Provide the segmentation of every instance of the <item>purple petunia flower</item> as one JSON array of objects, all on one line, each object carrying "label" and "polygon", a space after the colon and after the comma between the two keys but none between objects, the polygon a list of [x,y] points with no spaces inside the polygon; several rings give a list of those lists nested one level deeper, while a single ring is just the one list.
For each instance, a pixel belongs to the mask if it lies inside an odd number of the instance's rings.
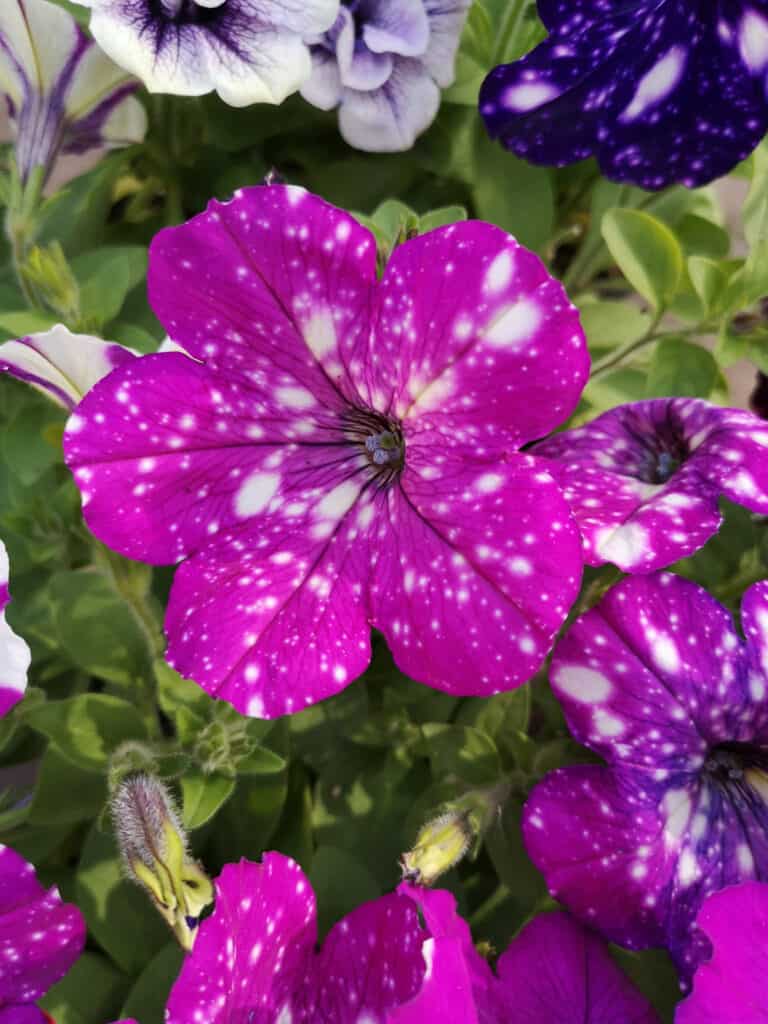
[{"label": "purple petunia flower", "polygon": [[235,107],[256,103],[280,103],[303,84],[311,72],[310,54],[302,38],[326,31],[338,15],[339,0],[73,0],[92,9],[90,29],[99,45],[118,63],[142,79],[149,91],[197,97],[215,90],[223,101]]},{"label": "purple petunia flower", "polygon": [[65,10],[45,0],[4,0],[0,6],[0,92],[5,94],[16,135],[15,154],[21,180],[25,183],[34,167],[42,167],[46,178],[58,153],[78,153],[102,146],[123,146],[143,139],[146,128],[146,117],[143,107],[132,95],[139,85],[101,52]]},{"label": "purple petunia flower", "polygon": [[676,1009],[675,1024],[766,1024],[768,1020],[768,992],[766,988],[766,968],[768,964],[768,885],[758,882],[747,882],[740,885],[727,888],[708,897],[697,918],[697,925],[711,940],[714,950],[712,957],[698,968],[694,979],[692,994]]},{"label": "purple petunia flower", "polygon": [[626,572],[643,573],[659,569],[698,550],[719,528],[722,520],[717,502],[721,495],[755,512],[768,514],[768,426],[749,412],[718,407],[699,399],[664,398],[621,405],[584,426],[555,435],[534,447],[535,454],[554,460],[548,468],[563,488],[581,532],[587,564],[596,565],[611,561]]},{"label": "purple petunia flower", "polygon": [[13,632],[6,620],[4,610],[10,600],[8,581],[9,577],[9,561],[5,545],[0,540],[0,718],[22,699],[27,686],[27,672],[30,662],[30,651],[25,641]]},{"label": "purple petunia flower", "polygon": [[247,715],[271,717],[296,710],[339,691],[369,664],[371,625],[383,631],[400,668],[414,678],[453,694],[488,694],[515,687],[536,671],[578,591],[581,563],[578,536],[561,493],[535,457],[519,452],[520,446],[550,430],[571,412],[586,379],[588,358],[576,311],[536,257],[489,223],[469,222],[443,228],[398,246],[381,281],[377,281],[375,239],[350,216],[295,187],[255,187],[156,238],[150,252],[149,289],[153,307],[168,331],[190,355],[157,354],[130,362],[96,385],[71,418],[65,432],[65,455],[83,494],[85,518],[101,540],[130,557],[158,564],[184,561],[175,578],[166,619],[170,663]]},{"label": "purple petunia flower", "polygon": [[546,914],[529,923],[499,960],[498,979],[474,949],[467,924],[457,915],[453,895],[444,891],[430,891],[403,884],[395,892],[358,907],[332,929],[317,953],[315,898],[308,880],[294,861],[278,853],[266,853],[262,865],[247,861],[226,865],[217,881],[216,912],[202,924],[196,943],[171,991],[166,1012],[166,1024],[240,1024],[449,1024],[571,1023],[573,1007],[578,1005],[584,1024],[658,1024],[654,1011],[613,963],[603,942],[564,914]]},{"label": "purple petunia flower", "polygon": [[328,32],[312,41],[313,73],[300,92],[306,100],[324,110],[339,108],[339,128],[348,144],[366,151],[389,152],[408,149],[435,118],[440,104],[440,90],[452,84],[459,39],[472,0],[344,0],[336,22]]},{"label": "purple petunia flower", "polygon": [[87,335],[73,334],[63,325],[57,325],[47,331],[0,344],[0,371],[27,382],[57,404],[72,411],[96,382],[105,376],[118,366],[135,358],[135,353],[121,345]]},{"label": "purple petunia flower", "polygon": [[63,903],[56,888],[45,891],[35,876],[34,868],[12,849],[0,845],[0,997],[0,1024],[43,1024],[49,1019],[34,1004],[66,973],[81,953],[85,940],[85,924],[79,910],[73,905]]},{"label": "purple petunia flower", "polygon": [[747,642],[738,636],[728,612],[696,584],[668,574],[625,579],[574,624],[554,652],[550,678],[575,738],[605,758],[608,765],[564,768],[549,774],[533,791],[525,810],[524,833],[529,854],[545,876],[550,889],[575,915],[599,928],[609,938],[632,948],[667,945],[685,977],[690,975],[706,949],[706,940],[692,927],[705,896],[729,884],[766,875],[768,867],[768,581],[755,584],[745,593],[740,614]]},{"label": "purple petunia flower", "polygon": [[730,170],[756,147],[768,128],[768,2],[759,0],[538,0],[539,14],[549,32],[548,38],[521,60],[495,68],[486,79],[480,94],[480,110],[490,135],[521,156],[535,163],[561,166],[595,155],[606,177],[655,190],[675,182],[699,187]]}]

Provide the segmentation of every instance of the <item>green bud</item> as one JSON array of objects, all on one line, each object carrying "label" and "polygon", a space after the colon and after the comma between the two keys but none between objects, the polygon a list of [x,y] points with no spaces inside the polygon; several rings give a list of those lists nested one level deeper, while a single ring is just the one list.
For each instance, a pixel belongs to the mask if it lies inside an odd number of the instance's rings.
[{"label": "green bud", "polygon": [[126,870],[130,878],[143,887],[186,951],[192,950],[198,919],[202,910],[213,901],[213,887],[200,865],[191,858],[180,818],[167,789],[159,780],[148,774],[139,773],[127,776],[118,785],[112,798],[111,808],[117,841]]},{"label": "green bud", "polygon": [[41,303],[70,324],[77,324],[80,317],[80,293],[79,286],[69,266],[61,246],[57,241],[45,246],[33,246],[18,270],[25,284],[39,299]]},{"label": "green bud", "polygon": [[430,886],[441,876],[457,864],[466,854],[473,843],[475,833],[469,816],[466,812],[448,811],[423,826],[418,833],[413,849],[402,856],[400,863],[404,879],[419,885]]}]

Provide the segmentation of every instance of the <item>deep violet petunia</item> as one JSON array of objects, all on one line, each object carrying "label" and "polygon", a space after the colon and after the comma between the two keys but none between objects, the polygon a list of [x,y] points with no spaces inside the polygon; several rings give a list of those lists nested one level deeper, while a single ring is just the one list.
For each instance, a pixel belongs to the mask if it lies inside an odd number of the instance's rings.
[{"label": "deep violet petunia", "polygon": [[296,863],[279,853],[266,853],[261,864],[244,861],[226,866],[217,880],[216,912],[201,924],[197,941],[172,989],[166,1012],[166,1024],[241,1024],[466,1024],[572,1024],[574,1004],[578,1006],[585,1024],[658,1024],[653,1010],[613,963],[603,942],[563,914],[544,915],[531,922],[500,957],[498,979],[475,950],[466,922],[456,913],[455,898],[447,891],[421,889],[403,883],[395,892],[360,906],[333,927],[317,953],[315,899],[310,883]]},{"label": "deep violet petunia", "polygon": [[760,882],[746,882],[712,894],[704,903],[697,919],[697,925],[709,938],[713,947],[713,956],[699,967],[694,978],[692,993],[677,1008],[674,1024],[766,1024],[768,1020],[768,990],[765,985],[768,968],[768,884]]},{"label": "deep violet petunia", "polygon": [[262,102],[279,103],[301,86],[311,73],[310,52],[303,38],[323,32],[333,24],[339,9],[339,0],[73,0],[92,9],[90,28],[95,40],[112,59],[141,78],[149,91],[197,97],[215,90],[224,102],[236,107]]},{"label": "deep violet petunia", "polygon": [[306,100],[323,110],[339,109],[339,125],[342,136],[351,145],[367,151],[388,152],[408,149],[433,121],[440,105],[440,90],[453,83],[455,62],[460,36],[472,0],[343,0],[339,15],[330,30],[312,41],[312,75],[300,91]]},{"label": "deep violet petunia", "polygon": [[616,942],[634,948],[662,945],[669,949],[686,979],[706,952],[707,942],[693,924],[705,897],[724,886],[768,874],[768,581],[755,584],[744,595],[740,614],[746,641],[736,632],[730,614],[697,584],[669,574],[626,578],[576,622],[554,650],[550,678],[574,737],[606,760],[605,766],[568,767],[551,773],[534,788],[525,809],[524,834],[528,852],[545,877],[551,892],[575,914]]},{"label": "deep violet petunia", "polygon": [[5,608],[10,601],[9,584],[9,561],[5,545],[0,540],[0,718],[22,699],[27,686],[27,672],[30,662],[30,651],[25,641],[13,632],[5,617]]},{"label": "deep violet petunia", "polygon": [[662,568],[700,548],[722,523],[718,501],[721,495],[759,514],[768,514],[768,428],[761,419],[743,410],[722,408],[693,398],[661,398],[618,406],[585,425],[556,435],[534,447],[536,454],[552,459],[549,470],[561,485],[581,531],[586,561],[593,566],[611,561],[626,572],[643,573]]},{"label": "deep violet petunia", "polygon": [[487,77],[480,93],[480,110],[490,135],[520,156],[536,163],[560,166],[595,155],[605,177],[655,190],[676,182],[698,187],[729,171],[756,147],[768,129],[768,0],[538,0],[539,14],[549,32],[548,38],[521,60],[494,68]]},{"label": "deep violet petunia", "polygon": [[34,167],[42,167],[45,179],[59,153],[80,153],[96,147],[118,147],[142,141],[146,128],[146,116],[143,107],[133,95],[139,84],[101,52],[68,12],[46,0],[3,0],[0,4],[0,93],[4,94],[15,133],[15,157],[21,180],[25,183]]},{"label": "deep violet petunia", "polygon": [[8,847],[0,845],[0,1024],[42,1024],[49,1019],[34,1004],[68,971],[83,949],[86,931],[83,917],[75,906],[63,903],[56,888],[46,890],[37,880],[33,866]]},{"label": "deep violet petunia", "polygon": [[135,353],[121,345],[87,335],[73,334],[65,327],[59,324],[46,331],[0,344],[0,371],[26,382],[71,412],[96,382],[120,365],[135,358]]},{"label": "deep violet petunia", "polygon": [[184,562],[175,577],[166,618],[169,660],[177,670],[246,714],[267,718],[294,711],[339,691],[369,663],[371,625],[384,632],[399,667],[415,679],[455,694],[488,694],[517,686],[537,670],[578,591],[581,563],[579,539],[562,494],[536,458],[518,449],[569,416],[585,381],[588,358],[576,311],[538,259],[493,225],[471,221],[440,229],[400,245],[377,282],[375,239],[349,215],[294,187],[250,188],[179,227],[163,230],[150,247],[150,301],[167,331],[191,355],[159,354],[131,361],[95,386],[78,408],[65,430],[65,455],[83,495],[85,519],[100,539],[129,557],[154,563]]}]

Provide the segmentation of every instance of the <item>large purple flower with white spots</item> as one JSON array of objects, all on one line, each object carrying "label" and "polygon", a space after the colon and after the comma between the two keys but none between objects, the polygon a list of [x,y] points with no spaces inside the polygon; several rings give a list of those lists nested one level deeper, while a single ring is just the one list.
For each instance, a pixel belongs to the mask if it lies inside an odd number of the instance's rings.
[{"label": "large purple flower with white spots", "polygon": [[165,1015],[167,1024],[309,1024],[521,1024],[572,1024],[573,1007],[578,1005],[584,1024],[659,1024],[653,1010],[613,963],[603,942],[564,914],[546,914],[529,923],[499,960],[497,978],[474,948],[467,923],[457,914],[452,894],[402,885],[395,892],[358,907],[332,929],[317,953],[315,898],[308,880],[296,863],[279,853],[266,853],[262,865],[246,861],[226,866],[216,882],[216,912],[202,924],[195,944],[172,990]]},{"label": "large purple flower with white spots", "polygon": [[10,601],[9,586],[9,561],[5,545],[0,540],[0,718],[22,699],[27,686],[27,672],[30,662],[30,651],[25,641],[13,632],[5,617],[5,608]]},{"label": "large purple flower with white spots", "polygon": [[225,102],[236,107],[260,102],[280,103],[303,84],[311,73],[310,53],[302,38],[326,31],[333,23],[339,8],[339,0],[74,0],[92,9],[90,28],[97,42],[115,61],[141,78],[149,91],[199,97],[214,90]]},{"label": "large purple flower with white spots", "polygon": [[190,355],[160,354],[131,361],[95,386],[69,421],[65,434],[65,455],[83,494],[85,518],[101,540],[130,557],[154,563],[183,562],[174,582],[166,619],[170,663],[245,714],[270,717],[294,711],[341,690],[369,663],[371,626],[384,631],[399,667],[414,678],[453,694],[491,694],[525,682],[539,666],[578,591],[581,563],[578,535],[560,491],[537,458],[518,450],[569,415],[586,379],[588,359],[576,311],[537,258],[496,227],[475,221],[440,229],[399,246],[378,282],[374,238],[351,217],[300,189],[263,185],[157,236],[150,251],[149,288],[153,307],[168,331]]},{"label": "large purple flower with white spots", "polygon": [[746,882],[740,885],[729,887],[708,897],[704,903],[697,919],[697,927],[707,935],[713,946],[713,956],[697,969],[691,995],[677,1008],[675,1024],[768,1024],[768,991],[766,987],[766,973],[768,969],[768,885],[758,882]]},{"label": "large purple flower with white spots", "polygon": [[330,31],[312,41],[313,73],[301,91],[306,100],[324,110],[339,108],[339,125],[342,136],[351,145],[363,150],[388,152],[408,149],[435,118],[440,104],[440,90],[453,83],[455,59],[461,33],[471,0],[344,0],[338,16]]},{"label": "large purple flower with white spots", "polygon": [[768,514],[768,426],[756,416],[743,410],[722,408],[698,399],[662,398],[618,406],[583,426],[558,434],[535,446],[535,453],[552,460],[548,469],[562,486],[582,534],[586,561],[593,566],[611,561],[626,572],[643,573],[662,568],[698,550],[721,526],[720,495],[757,513]]},{"label": "large purple flower with white spots", "polygon": [[555,649],[550,678],[574,737],[606,759],[606,766],[568,767],[549,774],[533,791],[525,809],[525,844],[552,891],[575,915],[591,923],[613,940],[632,948],[666,945],[687,978],[708,948],[706,941],[693,924],[701,904],[711,892],[744,880],[768,875],[768,581],[753,585],[744,596],[740,613],[746,641],[736,631],[728,612],[696,584],[668,574],[625,579],[576,622]]},{"label": "large purple flower with white spots", "polygon": [[146,127],[145,110],[134,96],[138,83],[106,57],[66,11],[45,0],[4,0],[0,6],[0,92],[5,95],[16,136],[15,153],[21,180],[25,182],[34,168],[42,166],[44,177],[48,175],[58,153],[79,153],[100,146],[121,146],[142,140]]},{"label": "large purple flower with white spots", "polygon": [[73,905],[63,903],[56,888],[46,890],[36,878],[34,868],[12,849],[0,845],[0,1024],[43,1024],[50,1019],[34,1005],[69,969],[81,953],[85,940],[85,924],[79,910]]},{"label": "large purple flower with white spots", "polygon": [[561,166],[595,155],[606,177],[655,190],[675,182],[696,187],[726,173],[753,150],[768,129],[768,0],[538,0],[539,14],[549,32],[548,38],[520,61],[495,68],[487,78],[480,93],[480,110],[490,134],[519,155],[535,163]]}]

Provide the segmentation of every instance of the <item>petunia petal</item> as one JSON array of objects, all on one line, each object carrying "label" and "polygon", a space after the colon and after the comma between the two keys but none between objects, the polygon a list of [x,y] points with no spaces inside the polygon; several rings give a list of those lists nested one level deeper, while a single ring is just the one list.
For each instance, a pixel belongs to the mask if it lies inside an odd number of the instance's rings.
[{"label": "petunia petal", "polygon": [[456,57],[464,24],[471,5],[471,0],[422,0],[430,23],[430,36],[428,48],[420,59],[440,87],[444,89],[451,85],[455,76]]},{"label": "petunia petal", "polygon": [[56,889],[45,890],[35,878],[33,867],[10,848],[0,846],[0,959],[4,965],[0,976],[0,1006],[32,1002],[43,996],[51,986],[63,976],[80,954],[85,940],[85,922],[76,907],[62,902]]},{"label": "petunia petal", "polygon": [[464,222],[431,232],[395,249],[381,284],[375,338],[379,375],[372,383],[372,399],[378,408],[391,408],[397,415],[476,449],[518,447],[547,433],[572,412],[587,378],[589,360],[577,313],[559,283],[551,278],[538,258],[497,227],[480,222]]},{"label": "petunia petal", "polygon": [[387,514],[377,516],[372,537],[375,564],[371,596],[374,624],[384,632],[399,668],[414,678],[451,693],[488,695],[524,682],[538,669],[578,590],[581,568],[578,539],[560,492],[535,459],[520,455],[501,461],[474,462],[442,445],[440,435],[407,434],[407,467],[400,488],[387,494]]},{"label": "petunia petal", "polygon": [[10,599],[8,586],[9,572],[8,556],[4,544],[0,540],[0,718],[22,699],[27,685],[27,672],[31,658],[30,651],[25,641],[15,634],[6,620],[4,610]]},{"label": "petunia petal", "polygon": [[97,382],[118,366],[134,361],[135,353],[124,347],[89,335],[73,334],[63,325],[57,325],[47,331],[0,344],[0,370],[29,383],[53,400],[71,411]]},{"label": "petunia petal", "polygon": [[425,51],[429,40],[431,28],[427,12],[422,0],[367,0],[368,15],[363,26],[362,37],[365,44],[369,49],[377,53],[388,53],[411,57],[421,56]]},{"label": "petunia petal", "polygon": [[711,940],[714,952],[710,960],[699,967],[694,979],[692,994],[676,1008],[675,1024],[763,1024],[768,1021],[768,1000],[765,989],[765,979],[768,963],[768,884],[756,882],[748,882],[716,892],[706,900],[697,918],[697,925]]},{"label": "petunia petal", "polygon": [[659,1019],[654,1010],[613,961],[604,942],[565,913],[548,913],[537,916],[524,927],[499,959],[497,970],[499,976],[498,999],[508,1016],[501,1018],[520,1024],[572,1024],[577,1007],[581,1024],[658,1024]]}]

